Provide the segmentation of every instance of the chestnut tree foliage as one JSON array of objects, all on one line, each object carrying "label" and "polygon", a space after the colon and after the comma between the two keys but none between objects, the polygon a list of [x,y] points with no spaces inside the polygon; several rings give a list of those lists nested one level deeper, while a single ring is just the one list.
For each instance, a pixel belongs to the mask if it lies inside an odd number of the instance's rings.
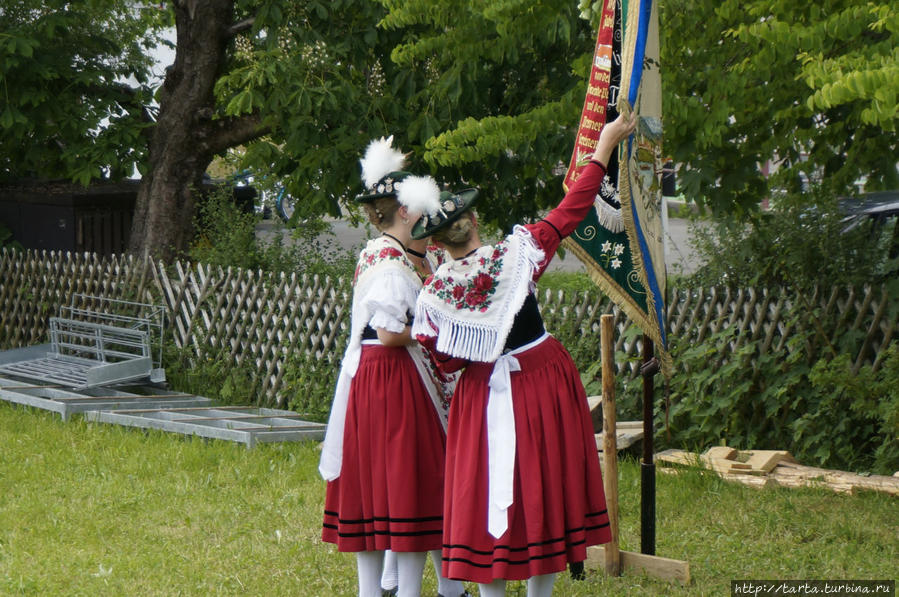
[{"label": "chestnut tree foliage", "polygon": [[421,156],[441,177],[457,187],[473,185],[481,189],[482,197],[477,208],[482,217],[504,228],[535,215],[538,210],[557,204],[562,195],[561,178],[569,159],[586,89],[586,84],[596,33],[589,22],[579,17],[579,5],[569,0],[466,2],[441,2],[434,0],[384,0],[389,12],[380,27],[404,32],[403,41],[392,50],[393,62],[426,75],[426,85],[414,88],[408,99],[418,106],[410,132],[422,146]]},{"label": "chestnut tree foliage", "polygon": [[[866,177],[868,190],[899,187],[896,172],[899,77],[899,15],[891,3],[851,0],[799,3],[765,0],[659,1],[665,150],[679,166],[678,183],[687,197],[723,213],[753,209],[775,189],[791,188],[803,176],[835,193],[850,193],[859,177]],[[583,97],[599,1],[570,2],[499,0],[490,3],[429,0],[383,0],[390,11],[381,26],[406,29],[405,41],[391,54],[397,63],[433,69],[435,78],[425,93],[436,100],[429,110],[440,123],[439,132],[425,143],[424,157],[430,164],[459,171],[462,179],[487,187],[496,220],[551,203],[560,190],[554,169],[570,150]],[[779,167],[776,177],[766,177],[762,165],[769,161]],[[582,17],[595,19],[591,27],[576,18],[578,9]]]},{"label": "chestnut tree foliage", "polygon": [[[406,115],[391,98],[394,65],[388,59],[397,35],[376,28],[385,11],[378,3],[361,0],[286,2],[282,0],[172,0],[168,2],[136,2],[129,0],[89,0],[76,5],[58,0],[11,0],[0,7],[0,176],[8,180],[28,176],[69,178],[86,184],[95,178],[128,176],[136,165],[142,175],[131,238],[131,251],[170,255],[183,251],[189,242],[196,190],[211,160],[238,145],[248,148],[238,168],[249,167],[261,175],[283,178],[305,214],[334,211],[339,200],[360,191],[357,158],[369,138],[389,131],[384,121],[407,122]],[[158,43],[159,30],[174,26],[176,56],[161,85],[154,86],[148,75],[151,48]]]},{"label": "chestnut tree foliage", "polygon": [[147,111],[153,94],[150,72],[152,61],[148,51],[160,43],[156,35],[167,19],[161,10],[151,6],[138,7],[125,0],[98,0],[75,5],[61,0],[5,0],[0,6],[0,181],[23,177],[68,178],[85,183],[107,171],[112,177],[128,173],[146,158],[146,145],[141,135],[153,118]]},{"label": "chestnut tree foliage", "polygon": [[[282,181],[296,198],[301,218],[332,212],[361,190],[357,160],[370,138],[390,134],[410,157],[409,169],[433,174],[450,185],[482,188],[481,217],[505,228],[557,203],[584,96],[595,35],[595,3],[588,0],[452,0],[171,0],[167,1],[89,0],[75,4],[58,0],[8,0],[0,6],[0,179],[65,177],[85,184],[96,178],[128,176],[136,166],[143,176],[130,249],[170,256],[184,249],[189,239],[196,189],[211,160],[237,146],[243,148],[234,167]],[[896,187],[897,55],[897,15],[889,3],[848,0],[807,3],[661,0],[665,150],[680,166],[679,183],[687,196],[725,212],[751,208],[785,181],[765,179],[758,166],[770,159],[781,162],[780,176],[791,182],[799,170],[841,193],[864,175],[870,188]],[[176,29],[176,57],[160,86],[149,77],[150,51],[164,26]]]},{"label": "chestnut tree foliage", "polygon": [[[899,188],[896,171],[899,112],[899,14],[891,3],[854,0],[828,0],[820,2],[668,0],[662,1],[662,53],[665,125],[665,150],[681,167],[677,180],[686,194],[724,213],[754,206],[775,187],[789,189],[799,180],[799,172],[836,194],[850,193],[857,178],[867,177],[867,190]],[[759,167],[769,159],[781,166],[777,177],[766,179]]]}]

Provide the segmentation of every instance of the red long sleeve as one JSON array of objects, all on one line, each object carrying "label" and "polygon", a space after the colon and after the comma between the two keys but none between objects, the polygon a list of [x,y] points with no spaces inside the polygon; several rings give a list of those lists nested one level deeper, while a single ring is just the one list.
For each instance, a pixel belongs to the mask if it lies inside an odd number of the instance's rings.
[{"label": "red long sleeve", "polygon": [[545,252],[545,258],[539,270],[534,275],[535,280],[541,275],[550,262],[563,238],[571,234],[585,217],[594,205],[594,201],[606,172],[606,167],[599,162],[591,161],[581,172],[577,179],[557,207],[550,211],[541,221],[525,226]]}]

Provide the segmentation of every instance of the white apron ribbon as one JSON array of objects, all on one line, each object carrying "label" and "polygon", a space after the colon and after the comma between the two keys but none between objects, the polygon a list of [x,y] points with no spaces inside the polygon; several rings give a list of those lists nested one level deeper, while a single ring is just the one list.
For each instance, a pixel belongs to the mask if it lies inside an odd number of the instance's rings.
[{"label": "white apron ribbon", "polygon": [[339,477],[342,466],[343,441],[350,386],[358,368],[361,356],[361,343],[355,343],[347,351],[344,357],[335,390],[335,394],[322,448],[319,470],[323,478],[327,481],[332,481]]},{"label": "white apron ribbon", "polygon": [[520,363],[514,356],[534,347],[550,336],[546,333],[539,338],[530,343],[501,356],[496,360],[489,382],[489,392],[486,412],[487,418],[488,468],[488,531],[494,538],[498,538],[508,529],[508,507],[513,503],[514,481],[514,463],[516,451],[516,436],[511,384],[511,372],[521,370]]}]

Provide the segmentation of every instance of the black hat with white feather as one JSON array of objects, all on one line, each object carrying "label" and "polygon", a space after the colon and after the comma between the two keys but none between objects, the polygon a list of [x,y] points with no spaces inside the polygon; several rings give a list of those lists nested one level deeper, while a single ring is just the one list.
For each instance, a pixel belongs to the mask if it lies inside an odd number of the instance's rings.
[{"label": "black hat with white feather", "polygon": [[360,160],[363,182],[366,192],[356,197],[356,201],[366,203],[385,197],[393,197],[402,205],[406,206],[409,211],[418,215],[432,214],[440,209],[440,190],[435,180],[429,176],[418,176],[404,170],[406,155],[392,146],[393,136],[373,140],[368,146],[364,156]]}]

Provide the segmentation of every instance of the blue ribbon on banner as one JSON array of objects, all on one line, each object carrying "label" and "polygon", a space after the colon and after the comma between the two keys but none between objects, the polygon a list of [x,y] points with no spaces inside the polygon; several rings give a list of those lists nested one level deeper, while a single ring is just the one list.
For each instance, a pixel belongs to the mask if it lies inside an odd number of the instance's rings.
[{"label": "blue ribbon on banner", "polygon": [[[649,289],[652,294],[660,336],[663,342],[663,346],[667,346],[667,342],[663,311],[664,300],[656,278],[654,266],[645,238],[636,208],[632,200],[630,204]],[[639,10],[639,25],[635,44],[634,57],[628,93],[628,101],[631,106],[635,106],[641,80],[645,56],[645,50],[652,8],[652,0],[641,0]],[[632,155],[633,135],[628,139],[628,157]]]}]

